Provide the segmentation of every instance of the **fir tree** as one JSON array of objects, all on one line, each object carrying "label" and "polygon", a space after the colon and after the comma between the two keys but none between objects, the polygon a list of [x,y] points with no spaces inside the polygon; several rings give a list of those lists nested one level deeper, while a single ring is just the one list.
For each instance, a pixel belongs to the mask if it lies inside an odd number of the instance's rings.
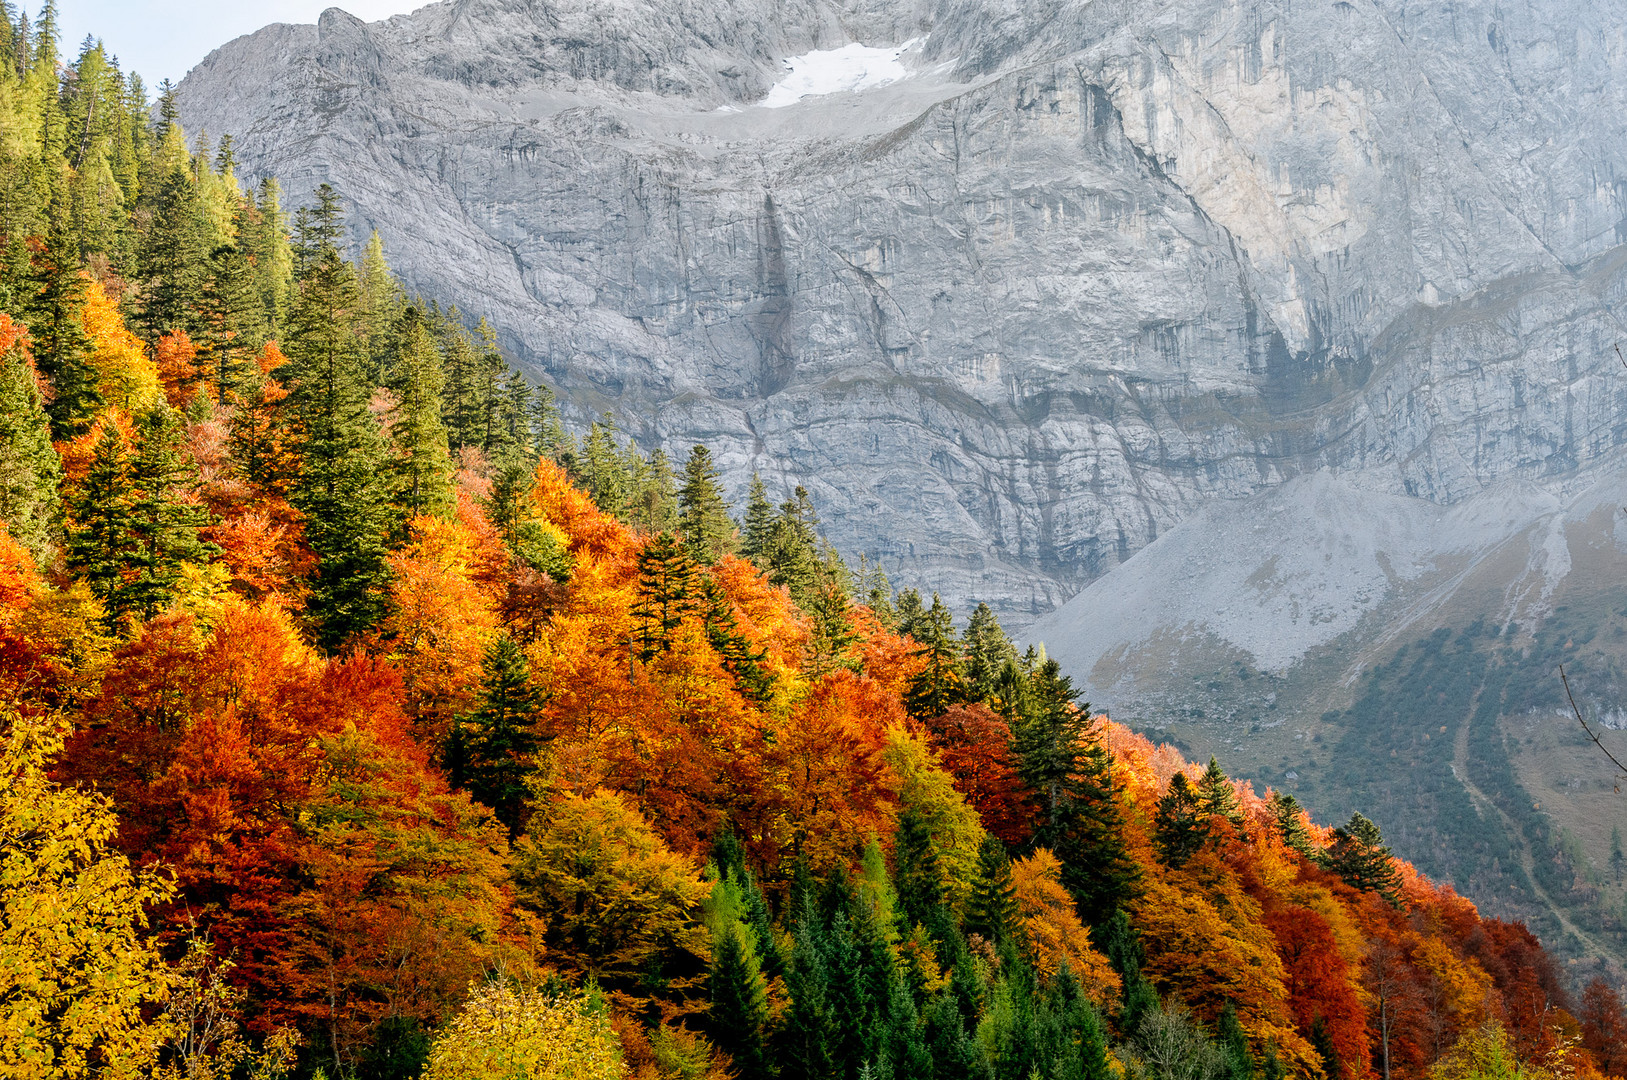
[{"label": "fir tree", "polygon": [[137,260],[144,283],[135,323],[150,346],[169,331],[179,329],[199,337],[205,283],[209,275],[209,253],[212,248],[195,178],[176,168],[160,177],[150,205],[151,222],[143,234]]},{"label": "fir tree", "polygon": [[1003,844],[992,835],[985,835],[979,850],[979,863],[971,894],[966,902],[963,929],[968,936],[976,934],[993,943],[1005,943],[1019,927],[1019,912],[1009,858]]},{"label": "fir tree", "polygon": [[530,758],[539,746],[535,727],[541,700],[531,682],[529,667],[519,645],[506,634],[498,634],[487,648],[482,665],[481,707],[465,719],[466,772],[471,795],[493,809],[495,816],[516,836],[522,828],[527,790],[525,780],[532,768]]},{"label": "fir tree", "polygon": [[359,298],[353,274],[334,244],[340,233],[338,197],[323,184],[316,209],[303,211],[298,247],[303,270],[290,323],[288,347],[291,402],[297,422],[301,465],[289,497],[306,516],[306,539],[318,559],[308,607],[318,626],[318,642],[331,649],[371,627],[383,613],[387,575],[385,539],[391,528],[388,487],[378,481],[387,471],[383,436],[369,406],[372,393],[350,324]]},{"label": "fir tree", "polygon": [[857,670],[858,664],[848,653],[858,636],[853,624],[851,604],[847,592],[831,574],[825,574],[822,581],[806,590],[799,605],[812,623],[803,670],[810,679],[818,679],[833,671],[841,669]]},{"label": "fir tree", "polygon": [[393,335],[399,346],[392,365],[391,387],[397,399],[389,429],[396,483],[396,502],[406,519],[422,514],[446,515],[452,505],[451,480],[452,468],[447,445],[447,435],[441,421],[441,395],[444,376],[439,355],[421,310],[415,306],[406,308]]},{"label": "fir tree", "polygon": [[626,517],[632,487],[625,463],[617,449],[613,419],[607,414],[592,424],[584,444],[580,462],[583,485],[600,509],[606,513],[619,518]]},{"label": "fir tree", "polygon": [[1335,830],[1327,855],[1329,869],[1358,891],[1375,891],[1393,906],[1400,906],[1401,877],[1389,849],[1383,845],[1379,827],[1357,811],[1345,826]]},{"label": "fir tree", "polygon": [[1168,789],[1158,802],[1154,823],[1154,843],[1163,862],[1173,868],[1180,868],[1203,846],[1207,838],[1207,819],[1201,814],[1199,793],[1191,784],[1183,772],[1176,772]]},{"label": "fir tree", "polygon": [[765,665],[766,650],[754,648],[748,638],[740,632],[732,604],[713,578],[705,577],[701,586],[704,619],[708,641],[734,679],[739,693],[760,705],[768,703],[773,697],[774,678]]},{"label": "fir tree", "polygon": [[38,566],[47,567],[54,561],[60,512],[59,489],[62,478],[61,462],[51,443],[49,419],[46,415],[38,380],[23,345],[17,343],[0,356],[0,519],[11,536],[28,550]]},{"label": "fir tree", "polygon": [[110,623],[117,624],[125,605],[118,601],[125,581],[125,554],[133,547],[130,510],[134,498],[128,474],[129,447],[118,427],[109,416],[102,421],[89,468],[67,501],[70,516],[66,552],[66,564],[104,603]]},{"label": "fir tree", "polygon": [[828,975],[824,963],[819,930],[805,911],[795,926],[791,962],[785,980],[790,1002],[778,1042],[776,1058],[782,1080],[829,1080],[834,1071],[833,1040],[851,1034],[834,1031],[830,1022],[828,999]]},{"label": "fir tree", "polygon": [[[375,229],[364,248],[357,275],[359,300],[357,323],[367,370],[373,380],[383,380],[392,360],[421,345],[416,343],[409,345],[397,336],[406,326],[407,310],[400,290],[386,263],[380,236]],[[437,369],[440,364],[440,356],[427,326],[423,326],[422,310],[418,310],[414,325],[422,327],[428,348],[435,358]],[[437,394],[444,383],[444,377],[437,380]],[[391,370],[391,378],[400,378],[399,372]]]},{"label": "fir tree", "polygon": [[698,570],[693,560],[670,533],[661,533],[648,542],[638,556],[637,600],[631,612],[638,625],[639,656],[648,662],[656,653],[670,648],[670,635],[681,625],[684,618],[701,613],[701,597]]},{"label": "fir tree", "polygon": [[771,1075],[765,1053],[764,1032],[768,1019],[767,986],[752,944],[746,937],[747,930],[736,922],[731,922],[714,936],[712,961],[708,983],[710,1006],[707,1016],[708,1025],[714,1044],[730,1056],[738,1080],[762,1080]]},{"label": "fir tree", "polygon": [[852,933],[845,911],[838,910],[823,938],[825,969],[828,974],[826,997],[830,1027],[838,1036],[831,1045],[833,1076],[855,1080],[861,1066],[875,1055],[877,1024],[859,949]]},{"label": "fir tree", "polygon": [[927,823],[913,808],[906,808],[899,814],[894,845],[894,882],[898,900],[898,912],[902,931],[907,934],[916,924],[932,930],[946,920],[946,883],[935,840]]},{"label": "fir tree", "polygon": [[1121,1032],[1132,1033],[1138,1029],[1143,1018],[1159,1009],[1159,1000],[1155,991],[1141,973],[1146,958],[1138,934],[1123,910],[1117,910],[1108,918],[1097,924],[1091,931],[1092,940],[1121,976],[1121,998],[1118,1027]]},{"label": "fir tree", "polygon": [[[645,460],[639,457],[635,446],[629,444],[626,465],[630,489],[626,503],[626,519],[634,528],[647,533],[671,532],[679,522],[676,480],[665,452],[658,448]],[[694,549],[686,544],[686,548],[694,558]]]},{"label": "fir tree", "polygon": [[1335,1044],[1325,1018],[1319,1014],[1314,1020],[1308,1037],[1311,1044],[1321,1062],[1327,1080],[1340,1080],[1342,1068]]},{"label": "fir tree", "polygon": [[895,633],[918,641],[922,640],[924,629],[929,625],[926,616],[926,611],[918,590],[911,588],[900,592],[897,596]]},{"label": "fir tree", "polygon": [[1249,1051],[1247,1037],[1239,1022],[1234,1004],[1228,1000],[1223,1007],[1217,1025],[1217,1038],[1218,1048],[1223,1056],[1226,1080],[1251,1080],[1254,1070]]},{"label": "fir tree", "polygon": [[729,515],[729,504],[725,502],[717,483],[720,473],[713,464],[708,447],[697,443],[692,448],[683,468],[683,484],[678,488],[679,533],[694,559],[704,565],[710,565],[734,548],[734,525]]},{"label": "fir tree", "polygon": [[265,338],[264,314],[256,294],[253,268],[244,252],[235,245],[221,245],[210,254],[207,278],[202,292],[198,334],[199,364],[213,374],[219,403],[225,404],[233,394],[241,394],[252,386],[258,373],[253,365],[253,357]]},{"label": "fir tree", "polygon": [[136,572],[125,581],[116,607],[135,612],[141,619],[149,619],[168,605],[186,564],[201,565],[220,553],[218,548],[200,539],[199,530],[210,522],[208,510],[189,495],[197,480],[196,469],[184,451],[184,437],[178,415],[162,401],[136,418],[135,451],[129,461],[128,478],[132,495],[128,505],[128,526],[130,545],[125,554],[127,564]]}]

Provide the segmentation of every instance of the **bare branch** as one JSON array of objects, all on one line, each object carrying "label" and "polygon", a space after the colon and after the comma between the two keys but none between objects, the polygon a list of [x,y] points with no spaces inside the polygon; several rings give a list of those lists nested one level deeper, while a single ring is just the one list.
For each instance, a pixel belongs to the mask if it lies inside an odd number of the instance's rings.
[{"label": "bare branch", "polygon": [[[1559,672],[1570,704],[1576,717],[1586,733],[1599,749],[1617,767],[1622,777],[1627,778],[1627,765],[1623,765],[1607,748],[1586,722],[1576,702],[1568,681],[1563,665],[1559,665]],[[1616,793],[1621,793],[1621,787],[1619,779],[1615,786]]]}]

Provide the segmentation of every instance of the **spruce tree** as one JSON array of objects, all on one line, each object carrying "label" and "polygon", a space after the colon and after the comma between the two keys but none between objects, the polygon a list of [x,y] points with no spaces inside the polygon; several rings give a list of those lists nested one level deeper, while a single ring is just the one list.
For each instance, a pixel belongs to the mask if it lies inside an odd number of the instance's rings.
[{"label": "spruce tree", "polygon": [[733,606],[720,586],[710,577],[705,577],[701,585],[702,608],[708,641],[734,679],[737,689],[744,697],[762,706],[772,699],[775,683],[773,676],[765,665],[767,650],[754,648],[748,638],[739,629]]},{"label": "spruce tree", "polygon": [[708,1028],[715,1045],[730,1056],[737,1080],[764,1080],[771,1074],[765,1052],[764,1033],[768,1018],[767,986],[752,945],[746,938],[747,930],[737,922],[731,922],[713,937],[713,957],[708,980],[710,1007],[707,1016]]},{"label": "spruce tree", "polygon": [[925,609],[918,590],[911,588],[900,592],[897,596],[895,633],[921,641],[928,624]]},{"label": "spruce tree", "polygon": [[[421,347],[416,344],[410,346],[397,336],[405,326],[406,306],[400,290],[386,263],[380,236],[375,229],[364,249],[357,273],[359,299],[357,323],[366,369],[374,380],[386,381],[387,370],[392,380],[400,375],[392,369],[392,360],[405,354],[408,349]],[[427,344],[439,368],[440,356],[431,339]],[[422,323],[422,313],[419,309],[417,322]],[[426,326],[424,330],[427,339],[430,333]],[[437,383],[444,386],[444,378]]]},{"label": "spruce tree", "polygon": [[128,506],[129,547],[125,553],[126,564],[135,571],[123,584],[116,606],[147,620],[168,606],[186,564],[201,565],[219,554],[219,549],[200,538],[199,532],[211,519],[206,508],[190,496],[197,483],[196,468],[184,451],[184,436],[179,416],[162,401],[136,418],[134,454],[129,459],[127,473],[131,494]]},{"label": "spruce tree", "polygon": [[833,671],[841,669],[857,670],[859,664],[849,653],[858,635],[853,623],[852,608],[847,591],[828,573],[817,583],[810,586],[801,597],[799,605],[811,622],[811,633],[805,649],[804,673],[811,679],[818,679]]},{"label": "spruce tree", "polygon": [[820,930],[805,910],[795,925],[791,962],[785,979],[790,1005],[781,1029],[776,1056],[781,1080],[830,1080],[834,1072],[833,1040],[852,1034],[833,1030],[830,1020],[828,998],[828,975],[824,963]]},{"label": "spruce tree", "polygon": [[494,810],[494,815],[516,836],[521,829],[527,788],[524,780],[531,770],[530,757],[539,747],[536,726],[541,700],[531,681],[528,663],[518,644],[507,634],[498,634],[487,647],[482,665],[481,707],[463,721],[465,768],[471,795]]},{"label": "spruce tree", "polygon": [[1305,821],[1304,811],[1292,794],[1275,792],[1270,801],[1270,807],[1279,837],[1288,848],[1308,858],[1315,857],[1315,849]]},{"label": "spruce tree", "polygon": [[171,330],[184,330],[191,336],[199,336],[205,284],[209,276],[209,253],[213,249],[196,180],[178,167],[161,176],[149,202],[150,223],[143,234],[137,261],[144,281],[135,323],[150,346]]},{"label": "spruce tree", "polygon": [[117,625],[126,606],[119,601],[125,577],[125,556],[133,547],[130,512],[134,497],[128,474],[129,450],[125,438],[110,416],[102,420],[91,460],[81,481],[68,496],[69,524],[65,554],[68,569],[85,582],[104,605],[109,623]]},{"label": "spruce tree", "polygon": [[235,394],[245,393],[257,380],[258,372],[254,365],[254,356],[265,339],[266,323],[255,286],[254,270],[243,250],[235,245],[220,245],[211,252],[201,299],[197,340],[199,365],[211,373],[216,385],[218,402],[225,404]]},{"label": "spruce tree", "polygon": [[1251,1080],[1254,1069],[1248,1046],[1247,1037],[1241,1026],[1233,1003],[1228,1000],[1223,1007],[1217,1025],[1217,1043],[1224,1060],[1225,1080]]},{"label": "spruce tree", "polygon": [[947,922],[945,877],[935,840],[928,824],[915,809],[907,807],[898,816],[894,847],[894,883],[897,896],[901,932],[907,935],[915,925],[922,925],[931,931]]},{"label": "spruce tree", "polygon": [[[624,460],[629,484],[625,515],[627,522],[637,530],[648,533],[670,532],[680,523],[676,480],[665,452],[659,448],[653,451],[647,460],[640,457],[635,445],[629,444]],[[694,557],[694,551],[686,543],[686,548]]]},{"label": "spruce tree", "polygon": [[318,559],[308,609],[316,622],[318,642],[330,650],[373,626],[385,609],[384,587],[388,579],[385,540],[392,527],[388,485],[379,482],[387,472],[385,445],[379,425],[369,409],[373,386],[366,376],[351,323],[359,300],[354,275],[335,245],[341,231],[338,198],[326,184],[317,191],[318,206],[302,211],[298,248],[302,272],[290,321],[288,377],[302,463],[289,496],[306,517],[306,539]]},{"label": "spruce tree", "polygon": [[52,439],[68,440],[84,432],[102,403],[94,367],[90,364],[91,344],[82,327],[81,314],[85,293],[76,244],[69,232],[65,209],[58,203],[53,209],[44,242],[33,252],[25,291],[24,316],[29,328],[32,348],[39,370],[52,389],[46,410],[50,418]]},{"label": "spruce tree", "polygon": [[1201,813],[1199,794],[1182,772],[1176,772],[1168,789],[1158,802],[1154,822],[1154,844],[1163,863],[1173,868],[1180,868],[1203,846],[1207,838],[1207,818]]},{"label": "spruce tree", "polygon": [[963,640],[963,692],[969,700],[985,701],[996,695],[1000,676],[1006,664],[1016,662],[1018,654],[987,603],[979,603],[970,618]]},{"label": "spruce tree", "polygon": [[399,346],[392,363],[391,388],[396,398],[389,428],[395,486],[395,500],[404,520],[422,514],[446,515],[452,506],[451,478],[452,468],[447,442],[447,434],[441,420],[441,398],[444,376],[441,359],[421,309],[413,305],[404,311],[392,337]]},{"label": "spruce tree", "polygon": [[1234,787],[1214,756],[1211,759],[1197,787],[1198,811],[1204,817],[1217,816],[1224,818],[1240,830],[1243,822]]},{"label": "spruce tree", "polygon": [[740,554],[754,563],[761,569],[765,568],[764,558],[768,552],[768,547],[774,520],[774,509],[767,497],[765,487],[759,475],[754,472],[749,489],[746,511],[740,527],[741,538]]},{"label": "spruce tree", "polygon": [[940,716],[952,706],[963,703],[966,699],[960,668],[960,652],[951,615],[939,596],[935,593],[931,609],[919,620],[912,636],[922,644],[915,654],[925,660],[925,666],[910,682],[905,697],[906,710],[911,717],[922,720]]},{"label": "spruce tree", "polygon": [[695,561],[709,566],[734,548],[734,524],[729,515],[730,506],[723,498],[717,482],[720,476],[706,445],[696,444],[692,448],[683,468],[683,481],[678,490],[679,532]]},{"label": "spruce tree", "polygon": [[871,999],[860,952],[845,911],[838,910],[823,938],[825,969],[828,974],[827,997],[828,1016],[831,1029],[838,1034],[831,1047],[833,1077],[855,1080],[862,1065],[873,1058],[878,1035],[874,1003]]},{"label": "spruce tree", "polygon": [[49,567],[54,559],[60,512],[59,489],[62,478],[61,462],[51,443],[50,426],[36,374],[22,345],[15,344],[0,356],[0,518],[11,537],[28,549],[38,566]]},{"label": "spruce tree", "polygon": [[1399,907],[1401,903],[1401,878],[1389,849],[1383,845],[1379,827],[1357,811],[1345,826],[1336,829],[1327,853],[1328,868],[1358,891],[1375,891],[1392,905]]},{"label": "spruce tree", "polygon": [[968,936],[975,934],[994,944],[1005,943],[1018,929],[1020,916],[1009,858],[1003,844],[992,835],[985,835],[979,850],[978,867],[971,894],[966,902],[963,929]]},{"label": "spruce tree", "polygon": [[1340,1080],[1342,1073],[1342,1066],[1330,1031],[1324,1016],[1318,1014],[1314,1020],[1308,1037],[1312,1047],[1320,1059],[1327,1080]]},{"label": "spruce tree", "polygon": [[661,533],[648,542],[638,556],[637,569],[636,600],[631,612],[638,626],[638,647],[640,658],[648,662],[656,653],[670,649],[670,636],[686,618],[701,613],[701,589],[698,570],[693,560],[670,533]]}]

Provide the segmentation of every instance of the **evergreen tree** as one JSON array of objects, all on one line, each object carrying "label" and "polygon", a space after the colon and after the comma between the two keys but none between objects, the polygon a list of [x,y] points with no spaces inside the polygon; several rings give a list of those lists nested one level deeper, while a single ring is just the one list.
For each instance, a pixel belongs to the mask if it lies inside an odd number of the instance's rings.
[{"label": "evergreen tree", "polygon": [[701,613],[701,592],[698,570],[693,560],[670,533],[661,533],[648,542],[638,556],[637,600],[631,612],[638,624],[639,654],[646,661],[670,647],[670,635],[681,625],[684,618]]},{"label": "evergreen tree", "polygon": [[1224,818],[1240,829],[1243,823],[1242,815],[1239,809],[1235,789],[1227,776],[1219,766],[1216,758],[1212,757],[1197,787],[1198,812],[1204,817],[1217,816]]},{"label": "evergreen tree", "polygon": [[[405,329],[408,308],[385,260],[381,238],[375,229],[364,249],[357,274],[359,300],[357,323],[366,369],[373,380],[384,380],[386,371],[390,371],[392,379],[401,377],[399,372],[393,371],[391,361],[406,354],[409,349],[423,347],[419,344],[409,345],[398,337],[398,331]],[[440,357],[427,326],[423,325],[423,312],[418,310],[414,325],[422,328],[427,346],[439,369]],[[437,379],[437,394],[444,385],[444,376]]]},{"label": "evergreen tree", "polygon": [[911,588],[899,593],[896,604],[896,619],[895,632],[918,641],[922,640],[925,628],[929,626],[925,609],[918,590]]},{"label": "evergreen tree", "polygon": [[754,648],[748,638],[740,632],[732,604],[715,580],[706,576],[701,586],[703,612],[708,641],[734,679],[738,691],[748,699],[760,705],[766,704],[772,699],[775,682],[764,663],[767,657],[766,650]]},{"label": "evergreen tree", "polygon": [[932,607],[917,624],[912,636],[922,644],[916,654],[925,660],[925,666],[910,682],[905,699],[906,709],[910,716],[923,720],[942,715],[949,708],[966,700],[960,669],[960,653],[951,615],[939,596],[935,593]]},{"label": "evergreen tree", "polygon": [[1314,1020],[1309,1035],[1309,1040],[1321,1062],[1327,1080],[1340,1080],[1342,1068],[1338,1054],[1325,1018],[1319,1014]]},{"label": "evergreen tree", "polygon": [[61,462],[51,443],[50,427],[38,381],[23,344],[15,344],[0,356],[0,519],[8,533],[28,550],[38,565],[49,568],[54,559],[60,505],[59,488],[62,478]]},{"label": "evergreen tree", "polygon": [[254,283],[254,270],[243,250],[234,244],[215,247],[209,258],[207,278],[202,291],[197,344],[199,348],[198,364],[213,375],[219,403],[225,404],[232,395],[246,392],[258,378],[252,359],[265,339],[266,326]]},{"label": "evergreen tree", "polygon": [[774,519],[774,509],[767,497],[765,487],[759,475],[754,472],[749,489],[745,516],[741,524],[740,554],[763,569]]},{"label": "evergreen tree", "polygon": [[828,974],[827,1003],[830,1028],[837,1036],[831,1044],[833,1077],[855,1080],[862,1065],[874,1057],[878,1035],[874,1005],[871,999],[859,949],[852,933],[845,911],[838,910],[823,938],[825,969]]},{"label": "evergreen tree", "polygon": [[281,208],[279,186],[274,178],[267,177],[260,182],[252,214],[248,216],[239,231],[239,242],[253,270],[253,283],[266,338],[283,338],[292,304],[294,281],[294,258],[286,227],[286,216]]},{"label": "evergreen tree", "polygon": [[1003,844],[992,835],[985,835],[979,850],[979,863],[971,894],[966,903],[963,929],[968,936],[976,934],[995,944],[1005,943],[1019,927],[1019,912],[1009,858]]},{"label": "evergreen tree", "polygon": [[776,1057],[781,1080],[829,1080],[834,1074],[833,1040],[852,1034],[834,1030],[830,1022],[828,999],[828,975],[824,964],[820,932],[806,910],[795,924],[791,962],[785,979],[790,1003],[781,1031]]},{"label": "evergreen tree", "polygon": [[606,513],[619,518],[626,517],[632,487],[624,460],[617,450],[613,419],[607,414],[592,424],[584,444],[580,462],[582,483],[599,508]]},{"label": "evergreen tree", "polygon": [[717,483],[720,473],[713,464],[709,450],[705,445],[695,444],[683,466],[683,484],[678,488],[679,533],[695,561],[709,566],[734,548],[734,525]]},{"label": "evergreen tree", "polygon": [[1624,855],[1621,834],[1619,825],[1612,825],[1610,865],[1615,884],[1621,884],[1627,872],[1627,855]]},{"label": "evergreen tree", "polygon": [[1279,836],[1288,848],[1308,858],[1314,858],[1315,851],[1309,831],[1306,825],[1303,809],[1292,794],[1275,792],[1269,804]]},{"label": "evergreen tree", "polygon": [[421,514],[445,515],[452,506],[451,478],[452,468],[447,445],[447,434],[441,420],[441,395],[444,377],[440,357],[421,310],[414,306],[406,308],[392,336],[399,346],[393,362],[391,388],[397,398],[389,429],[395,477],[396,502],[406,520]]},{"label": "evergreen tree", "polygon": [[1089,724],[1088,708],[1075,705],[1077,693],[1054,659],[1039,662],[1028,679],[1027,712],[1017,718],[1013,741],[1021,777],[1038,798],[1039,821],[1033,843],[1050,848],[1063,863],[1063,881],[1076,901],[1081,917],[1091,925],[1127,905],[1138,889],[1139,869],[1127,850],[1119,797],[1113,785],[1111,756]]},{"label": "evergreen tree", "polygon": [[826,574],[806,591],[798,604],[812,623],[803,670],[810,679],[818,679],[833,671],[841,669],[856,670],[859,663],[848,654],[858,636],[853,624],[852,609],[847,592],[833,574]]},{"label": "evergreen tree", "polygon": [[913,808],[906,807],[899,815],[894,845],[894,882],[898,900],[898,913],[902,931],[906,934],[916,925],[921,925],[932,931],[947,922],[945,875],[937,851],[936,843],[928,824]]},{"label": "evergreen tree", "polygon": [[1145,960],[1145,953],[1136,930],[1123,910],[1117,910],[1108,918],[1097,924],[1091,931],[1092,940],[1120,975],[1122,988],[1118,1030],[1127,1034],[1137,1031],[1143,1018],[1160,1007],[1157,994],[1141,973]]},{"label": "evergreen tree", "polygon": [[710,1003],[708,1026],[714,1044],[730,1056],[737,1080],[764,1080],[771,1075],[765,1053],[764,1033],[768,1018],[767,986],[747,931],[737,922],[732,922],[714,935],[713,956],[708,983]]},{"label": "evergreen tree", "polygon": [[963,641],[963,692],[970,701],[986,701],[997,694],[1000,675],[1007,663],[1015,663],[1018,657],[1015,649],[986,603],[979,603],[970,618]]},{"label": "evergreen tree", "polygon": [[493,809],[495,816],[517,836],[524,822],[524,805],[528,790],[524,781],[532,769],[530,758],[539,746],[535,725],[542,702],[531,682],[529,667],[520,646],[507,634],[498,634],[487,647],[482,665],[481,707],[462,722],[468,730],[462,737],[465,768],[471,795]]},{"label": "evergreen tree", "polygon": [[80,320],[85,295],[76,242],[71,238],[60,204],[53,211],[44,243],[33,252],[24,309],[35,359],[52,392],[47,408],[53,439],[67,440],[85,431],[102,402],[96,372],[89,362],[91,345]]},{"label": "evergreen tree", "polygon": [[319,644],[331,649],[374,625],[385,607],[384,586],[388,578],[385,539],[392,527],[388,486],[378,482],[387,471],[383,434],[369,408],[373,388],[365,374],[351,322],[359,300],[354,275],[334,244],[341,234],[339,200],[326,184],[317,190],[318,207],[302,211],[298,248],[302,271],[290,324],[288,347],[291,402],[296,420],[301,462],[289,498],[306,517],[306,539],[318,559],[308,609],[317,623]]},{"label": "evergreen tree", "polygon": [[135,322],[150,347],[167,332],[180,329],[195,337],[199,335],[205,283],[209,275],[209,254],[212,248],[196,180],[178,167],[161,176],[149,205],[150,222],[143,234],[137,260],[144,283]]},{"label": "evergreen tree", "polygon": [[1400,906],[1401,877],[1389,849],[1383,845],[1379,827],[1357,811],[1345,826],[1335,830],[1327,855],[1329,869],[1358,891],[1375,891],[1393,906]]},{"label": "evergreen tree", "polygon": [[[639,457],[636,446],[629,444],[625,458],[629,487],[625,518],[634,528],[647,533],[670,532],[680,523],[676,480],[666,454],[658,447],[647,460]],[[693,549],[686,545],[693,558]]]},{"label": "evergreen tree", "polygon": [[1199,792],[1192,786],[1183,772],[1176,772],[1167,791],[1158,801],[1154,824],[1155,830],[1154,843],[1162,860],[1171,868],[1179,868],[1204,845],[1207,838],[1207,818],[1201,813]]},{"label": "evergreen tree", "polygon": [[102,421],[89,468],[67,501],[70,516],[66,552],[66,564],[104,603],[110,623],[117,624],[125,606],[119,601],[125,577],[125,554],[132,549],[131,512],[133,494],[128,472],[129,447],[118,427],[109,416]]},{"label": "evergreen tree", "polygon": [[1240,1024],[1234,1004],[1228,1000],[1222,1009],[1217,1026],[1217,1038],[1218,1048],[1223,1056],[1226,1080],[1251,1080],[1254,1069],[1248,1046],[1247,1037]]}]

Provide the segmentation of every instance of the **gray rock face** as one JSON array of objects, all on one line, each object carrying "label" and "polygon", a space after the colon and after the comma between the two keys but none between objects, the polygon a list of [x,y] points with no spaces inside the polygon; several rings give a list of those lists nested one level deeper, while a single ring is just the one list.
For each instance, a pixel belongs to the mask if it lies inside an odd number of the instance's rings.
[{"label": "gray rock face", "polygon": [[[233,134],[247,172],[278,175],[294,194],[331,181],[411,286],[493,320],[511,350],[585,414],[611,408],[648,444],[711,443],[739,492],[755,468],[774,486],[808,485],[838,546],[941,589],[958,605],[985,599],[1016,626],[1044,613],[1216,497],[1246,497],[1323,467],[1364,472],[1366,486],[1449,504],[1507,479],[1557,483],[1626,440],[1627,381],[1611,348],[1621,329],[1627,193],[1627,3],[1141,0],[800,0],[449,0],[373,25],[329,9],[316,26],[273,26],[222,47],[183,81],[179,101],[189,125]],[[852,44],[898,48],[907,77],[873,89],[809,97],[782,109],[760,105],[793,57]]]}]

